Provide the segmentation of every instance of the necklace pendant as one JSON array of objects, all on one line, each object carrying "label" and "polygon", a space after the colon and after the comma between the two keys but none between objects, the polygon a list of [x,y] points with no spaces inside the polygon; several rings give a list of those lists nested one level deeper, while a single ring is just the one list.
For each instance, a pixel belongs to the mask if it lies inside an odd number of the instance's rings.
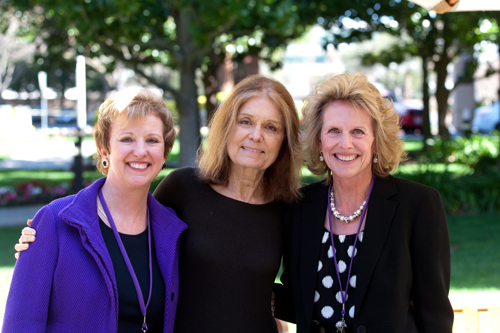
[{"label": "necklace pendant", "polygon": [[342,320],[340,324],[338,324],[337,328],[337,332],[345,333],[343,332],[345,332],[345,328],[347,328],[347,326],[345,322],[344,315],[342,315]]},{"label": "necklace pendant", "polygon": [[142,329],[141,327],[143,333],[146,333],[148,329],[146,322],[146,316],[144,316],[144,321],[142,325]]}]

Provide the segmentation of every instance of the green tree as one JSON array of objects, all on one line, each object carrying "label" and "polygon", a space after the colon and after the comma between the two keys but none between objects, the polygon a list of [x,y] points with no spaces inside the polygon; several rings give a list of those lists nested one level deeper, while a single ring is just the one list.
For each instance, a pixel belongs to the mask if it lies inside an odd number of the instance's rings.
[{"label": "green tree", "polygon": [[[6,5],[26,13],[36,13],[40,19],[36,23],[36,28],[48,46],[54,45],[51,37],[53,28],[68,41],[65,47],[75,49],[77,54],[84,54],[88,58],[95,58],[105,56],[112,57],[112,63],[121,62],[150,83],[160,88],[175,99],[179,115],[181,152],[179,157],[180,165],[193,165],[195,158],[195,152],[199,144],[199,114],[197,98],[199,90],[196,83],[198,69],[215,55],[223,53],[227,44],[247,44],[247,48],[256,47],[262,50],[272,47],[271,42],[274,35],[282,39],[276,45],[283,45],[284,39],[293,37],[301,31],[298,27],[298,6],[291,0],[234,1],[230,0],[191,0],[162,2],[153,0],[138,0],[133,2],[121,0],[90,0],[71,2],[60,0],[7,0]],[[165,72],[155,70],[158,66],[171,68],[177,70],[178,76],[161,75]]]},{"label": "green tree", "polygon": [[340,16],[332,15],[326,10],[320,22],[332,32],[326,43],[337,45],[344,42],[348,43],[370,39],[375,32],[385,32],[400,38],[399,42],[394,45],[392,49],[367,57],[372,60],[386,64],[393,61],[398,63],[410,56],[418,56],[422,59],[424,116],[424,134],[430,137],[429,108],[429,90],[428,86],[429,68],[432,63],[436,77],[436,90],[435,94],[438,105],[439,125],[439,134],[445,138],[449,138],[449,133],[445,125],[445,119],[448,108],[448,99],[450,92],[446,87],[446,78],[448,74],[448,65],[459,55],[465,53],[473,53],[475,45],[484,40],[494,40],[495,36],[491,31],[482,32],[479,28],[484,19],[488,19],[488,13],[479,12],[471,13],[450,13],[438,15],[410,2],[398,0],[391,0],[387,2],[382,2],[375,0],[357,0],[350,3],[351,7]]}]

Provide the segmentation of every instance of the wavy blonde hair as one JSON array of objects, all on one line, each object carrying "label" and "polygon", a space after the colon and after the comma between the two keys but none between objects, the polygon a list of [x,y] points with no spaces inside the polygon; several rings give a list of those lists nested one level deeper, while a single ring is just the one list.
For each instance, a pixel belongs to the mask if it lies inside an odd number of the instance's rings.
[{"label": "wavy blonde hair", "polygon": [[210,130],[203,150],[200,146],[198,153],[199,176],[207,183],[217,185],[227,185],[231,171],[231,162],[227,150],[227,145],[232,130],[235,125],[238,112],[245,103],[254,98],[266,97],[281,111],[284,121],[285,137],[275,162],[266,169],[261,185],[268,199],[275,201],[293,202],[299,195],[301,162],[300,133],[300,123],[293,99],[282,83],[261,75],[253,75],[245,79],[236,85],[228,97],[217,109],[209,125]]},{"label": "wavy blonde hair", "polygon": [[[161,96],[145,88],[128,88],[113,94],[102,103],[98,112],[98,118],[95,127],[94,137],[97,148],[102,149],[109,154],[109,141],[112,124],[121,124],[126,125],[133,121],[142,121],[150,114],[158,117],[163,124],[164,152],[164,158],[166,159],[172,148],[175,138],[175,129],[172,114],[165,105]],[[103,175],[107,175],[108,170],[102,166],[102,158],[98,151],[94,158],[97,160],[97,168]]]},{"label": "wavy blonde hair", "polygon": [[375,150],[378,156],[378,163],[372,163],[372,172],[379,177],[385,177],[398,168],[399,164],[407,158],[407,153],[403,150],[404,144],[399,136],[400,131],[399,116],[395,111],[393,101],[384,99],[376,87],[368,81],[367,77],[359,72],[355,74],[341,74],[328,78],[316,87],[314,92],[304,99],[305,104],[302,111],[304,116],[304,128],[305,134],[303,140],[306,164],[310,171],[318,176],[328,173],[328,183],[331,177],[327,164],[319,160],[320,151],[319,145],[321,130],[323,123],[323,112],[330,104],[336,101],[344,101],[352,103],[354,108],[364,110],[371,116],[375,139]]}]

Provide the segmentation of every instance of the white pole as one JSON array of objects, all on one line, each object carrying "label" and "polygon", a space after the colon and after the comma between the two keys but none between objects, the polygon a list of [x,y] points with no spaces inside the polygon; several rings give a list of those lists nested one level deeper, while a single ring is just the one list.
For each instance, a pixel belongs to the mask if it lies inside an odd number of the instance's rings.
[{"label": "white pole", "polygon": [[39,71],[41,72],[38,72],[38,79],[41,97],[41,128],[45,130],[46,129],[48,128],[48,102],[46,97],[47,83],[47,73],[43,71]]},{"label": "white pole", "polygon": [[77,60],[76,69],[76,85],[78,98],[77,99],[77,125],[80,130],[84,129],[87,123],[87,104],[86,83],[86,79],[85,56],[79,55],[76,60]]}]

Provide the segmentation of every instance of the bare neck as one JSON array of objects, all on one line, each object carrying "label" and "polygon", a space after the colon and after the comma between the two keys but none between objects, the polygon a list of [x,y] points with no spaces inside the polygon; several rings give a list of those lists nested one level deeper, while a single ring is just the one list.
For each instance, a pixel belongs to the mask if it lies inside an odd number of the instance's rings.
[{"label": "bare neck", "polygon": [[338,211],[343,215],[350,215],[360,207],[367,197],[372,177],[372,173],[358,177],[355,179],[333,179],[333,185],[335,205]]},{"label": "bare neck", "polygon": [[[147,199],[148,189],[140,189],[134,190],[126,189],[121,185],[108,179],[102,187],[102,193],[117,229],[121,233],[133,235],[139,234],[145,230],[147,226]],[[105,223],[109,225],[108,219],[103,219]]]},{"label": "bare neck", "polygon": [[267,203],[262,187],[262,182],[264,174],[264,171],[258,171],[253,169],[247,170],[236,169],[231,171],[228,184],[226,186],[218,185],[211,186],[214,190],[223,195],[231,198],[240,201],[252,204],[262,204]]}]

